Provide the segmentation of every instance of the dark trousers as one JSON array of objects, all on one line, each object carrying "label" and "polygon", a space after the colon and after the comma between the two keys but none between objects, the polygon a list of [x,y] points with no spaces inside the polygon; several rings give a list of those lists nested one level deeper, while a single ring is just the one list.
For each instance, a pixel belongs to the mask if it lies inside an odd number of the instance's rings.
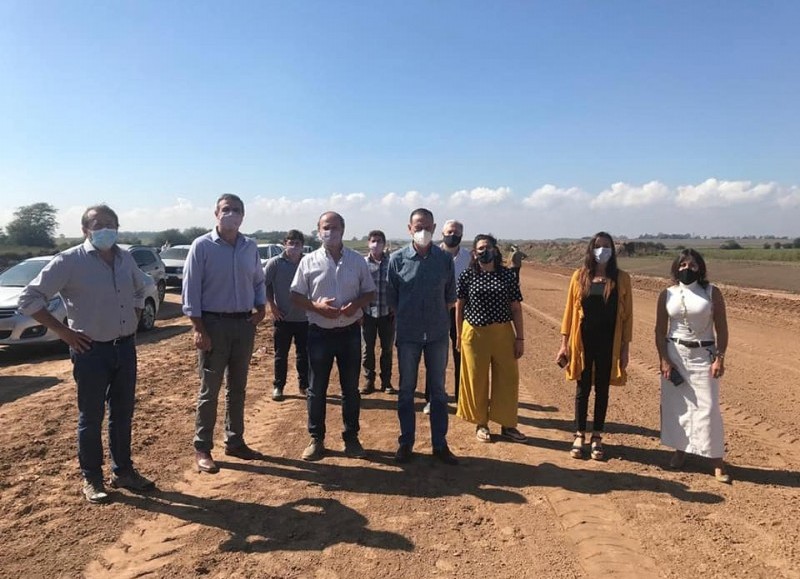
[{"label": "dark trousers", "polygon": [[575,423],[577,431],[585,432],[587,427],[588,403],[593,381],[595,392],[595,401],[593,419],[593,432],[604,432],[605,420],[608,406],[612,351],[613,351],[613,330],[606,332],[583,332],[584,362],[584,369],[577,383],[575,401]]},{"label": "dark trousers", "polygon": [[[450,339],[450,343],[454,365],[454,394],[456,403],[458,400],[460,381],[460,371],[461,359],[460,352],[456,349],[457,331],[455,316],[455,308],[450,308],[450,329],[449,333]],[[426,402],[430,402],[430,396],[429,389],[426,382],[425,394],[424,392]]]},{"label": "dark trousers", "polygon": [[293,339],[295,346],[296,369],[299,379],[299,389],[304,390],[308,387],[309,381],[307,340],[308,336],[308,322],[292,322],[276,320],[273,324],[274,354],[274,377],[273,386],[281,389],[285,388],[288,366],[289,351]]},{"label": "dark trousers", "polygon": [[390,315],[375,318],[365,314],[362,320],[363,354],[362,361],[363,373],[368,383],[374,385],[376,377],[375,351],[376,337],[379,341],[381,350],[380,359],[380,375],[381,387],[390,387],[392,368],[392,353],[394,333],[394,317]]},{"label": "dark trousers", "polygon": [[343,440],[347,441],[357,439],[359,430],[360,398],[358,387],[361,353],[361,335],[359,323],[355,323],[343,329],[327,330],[314,325],[309,325],[308,338],[308,346],[310,370],[310,383],[307,394],[308,428],[311,437],[318,440],[323,440],[326,432],[326,411],[327,391],[334,360],[336,361],[342,393]]},{"label": "dark trousers", "polygon": [[518,283],[520,282],[520,271],[521,267],[514,267],[512,266],[511,270],[512,270]]},{"label": "dark trousers", "polygon": [[210,451],[213,447],[213,434],[217,416],[218,399],[223,379],[226,376],[225,411],[225,443],[228,448],[235,448],[244,444],[244,412],[246,387],[255,334],[255,326],[246,319],[217,318],[203,315],[203,322],[211,340],[212,349],[208,351],[198,350],[198,362],[200,377],[200,388],[197,405],[194,444],[196,451]]},{"label": "dark trousers", "polygon": [[113,473],[118,474],[124,473],[132,468],[131,451],[131,440],[132,420],[134,410],[137,369],[135,338],[131,337],[116,344],[93,342],[89,350],[82,353],[71,350],[74,378],[77,384],[78,417],[78,455],[80,467],[84,477],[91,480],[102,480],[103,451],[101,433],[106,405],[108,405],[108,434]]}]

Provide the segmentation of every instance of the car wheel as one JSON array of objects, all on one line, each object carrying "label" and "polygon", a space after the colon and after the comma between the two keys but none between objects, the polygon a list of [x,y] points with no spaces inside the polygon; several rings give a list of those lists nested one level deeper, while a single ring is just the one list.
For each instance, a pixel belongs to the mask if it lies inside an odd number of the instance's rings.
[{"label": "car wheel", "polygon": [[165,298],[166,288],[166,283],[163,279],[158,282],[157,287],[157,291],[159,302],[159,303],[163,303],[163,302]]},{"label": "car wheel", "polygon": [[141,315],[138,328],[141,331],[148,331],[153,329],[155,325],[156,313],[156,307],[152,298],[148,298],[145,302],[144,308]]}]

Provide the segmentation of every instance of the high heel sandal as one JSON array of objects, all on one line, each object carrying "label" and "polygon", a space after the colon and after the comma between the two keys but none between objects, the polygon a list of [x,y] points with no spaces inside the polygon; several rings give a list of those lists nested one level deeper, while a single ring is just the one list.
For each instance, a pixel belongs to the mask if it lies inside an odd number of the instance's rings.
[{"label": "high heel sandal", "polygon": [[576,432],[574,440],[572,446],[570,450],[570,456],[576,459],[580,459],[584,458],[583,450],[584,440],[584,433],[580,432]]},{"label": "high heel sandal", "polygon": [[731,476],[725,471],[724,467],[716,467],[714,470],[714,474],[716,481],[725,484],[731,484],[732,482]]},{"label": "high heel sandal", "polygon": [[602,437],[595,435],[593,435],[590,440],[591,444],[591,451],[590,455],[592,460],[603,461],[605,457],[602,442]]}]

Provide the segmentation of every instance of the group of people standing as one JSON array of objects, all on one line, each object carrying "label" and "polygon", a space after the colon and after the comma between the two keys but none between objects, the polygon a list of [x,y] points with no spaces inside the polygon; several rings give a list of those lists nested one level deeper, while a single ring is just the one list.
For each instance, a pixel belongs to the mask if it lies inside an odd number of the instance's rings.
[{"label": "group of people standing", "polygon": [[[366,456],[359,439],[360,397],[379,391],[398,395],[397,408],[400,430],[395,460],[402,464],[412,459],[416,435],[415,396],[420,363],[425,364],[425,413],[430,419],[433,455],[448,465],[459,463],[447,444],[448,396],[445,390],[446,367],[452,350],[458,416],[477,423],[479,433],[488,441],[488,417],[501,423],[501,435],[517,441],[526,439],[516,428],[518,381],[516,359],[522,352],[522,321],[518,279],[502,265],[502,257],[492,236],[477,236],[472,252],[461,247],[463,224],[454,220],[445,222],[441,246],[431,243],[436,226],[432,212],[422,207],[411,212],[408,227],[411,243],[389,255],[383,230],[369,231],[367,256],[363,257],[343,245],[344,218],[336,212],[326,212],[319,217],[318,234],[323,246],[303,258],[291,251],[293,241],[302,246],[302,234],[294,229],[287,234],[285,253],[269,260],[265,266],[266,300],[273,314],[275,359],[274,366],[273,400],[284,399],[290,342],[287,321],[292,319],[299,389],[307,397],[309,442],[302,454],[303,460],[319,460],[326,454],[325,435],[326,398],[332,367],[336,362],[342,394],[343,441],[345,455],[356,458]],[[499,326],[504,340],[500,346],[493,343],[494,335],[462,336],[464,313],[475,327]],[[502,387],[489,388],[490,367],[499,368]],[[392,384],[393,348],[396,348],[399,379],[396,390]],[[493,355],[509,346],[500,361]],[[470,372],[461,375],[462,358]],[[376,343],[380,344],[380,358],[376,360]],[[359,389],[360,369],[365,380]]]},{"label": "group of people standing", "polygon": [[[476,439],[491,443],[490,421],[500,425],[499,436],[520,443],[527,439],[517,428],[519,376],[517,361],[525,352],[518,264],[506,269],[496,239],[488,233],[475,236],[471,250],[461,247],[464,225],[454,220],[444,223],[442,245],[431,243],[437,226],[429,209],[415,208],[408,221],[409,244],[388,255],[385,234],[378,229],[368,233],[369,254],[365,257],[344,246],[345,219],[333,210],[321,214],[316,228],[322,247],[303,256],[304,235],[295,229],[287,233],[284,252],[262,267],[255,241],[239,233],[246,210],[240,197],[227,193],[216,200],[214,229],[194,240],[185,263],[182,296],[183,311],[191,321],[200,377],[194,440],[196,469],[210,474],[220,471],[212,456],[220,390],[225,382],[224,454],[250,461],[264,456],[246,444],[244,436],[245,394],[256,329],[270,307],[274,328],[274,400],[283,401],[291,343],[295,344],[299,391],[306,396],[310,440],[301,457],[317,461],[325,455],[327,391],[334,362],[337,366],[341,391],[344,454],[358,459],[366,454],[359,438],[360,398],[377,390],[396,395],[400,435],[394,460],[403,464],[413,459],[416,436],[415,394],[420,364],[425,364],[425,414],[429,414],[433,455],[447,465],[459,464],[447,443],[448,407],[445,379],[449,354],[453,355],[457,416],[476,425]],[[82,218],[83,244],[58,254],[21,293],[19,309],[56,333],[70,348],[78,399],[78,452],[85,498],[94,504],[111,500],[103,481],[101,429],[107,405],[112,486],[147,492],[156,485],[134,468],[130,452],[136,377],[135,330],[149,279],[116,244],[119,226],[117,214],[105,204],[88,207]],[[688,452],[712,458],[717,480],[729,482],[722,458],[724,448],[719,392],[728,337],[724,301],[718,288],[707,282],[705,262],[695,250],[684,250],[671,266],[674,284],[659,296],[656,335],[662,378],[662,442],[676,450],[670,465],[680,469]],[[596,405],[588,455],[597,461],[605,458],[602,443],[610,384],[625,383],[633,316],[630,276],[617,267],[615,245],[610,235],[601,231],[590,240],[583,265],[571,277],[561,330],[563,340],[556,356],[568,379],[577,381],[575,401],[576,436],[570,451],[574,458],[585,457],[588,400],[594,384]],[[46,305],[59,292],[67,305],[68,326],[53,317]],[[392,346],[396,347],[399,382],[392,386]],[[375,344],[380,342],[381,354],[376,369]]]},{"label": "group of people standing", "polygon": [[[724,360],[728,342],[728,331],[724,298],[719,289],[708,282],[705,262],[697,250],[685,249],[674,260],[671,267],[672,284],[659,295],[656,315],[655,342],[660,362],[661,392],[661,442],[674,450],[669,467],[680,469],[689,453],[711,459],[716,480],[730,484],[731,478],[724,465],[724,436],[719,397],[719,380],[724,373]],[[571,276],[561,328],[562,339],[555,361],[565,369],[567,379],[576,381],[575,408],[575,434],[570,453],[576,459],[586,458],[587,416],[592,385],[595,392],[592,432],[589,439],[588,455],[596,461],[606,458],[602,442],[609,399],[609,385],[624,385],[626,381],[633,320],[631,276],[618,268],[615,242],[607,232],[599,232],[590,239],[582,265]]]}]

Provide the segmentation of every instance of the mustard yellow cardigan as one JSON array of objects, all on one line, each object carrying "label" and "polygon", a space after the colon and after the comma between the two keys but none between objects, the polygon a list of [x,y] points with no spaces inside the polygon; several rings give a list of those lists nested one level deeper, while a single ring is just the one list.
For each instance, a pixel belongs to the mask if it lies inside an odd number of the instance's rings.
[{"label": "mustard yellow cardigan", "polygon": [[[582,308],[582,290],[579,280],[580,268],[572,274],[561,326],[561,334],[568,336],[568,351],[569,361],[566,369],[566,380],[577,381],[584,369],[583,348],[581,324],[584,314]],[[620,367],[620,360],[621,344],[630,342],[632,337],[633,310],[630,275],[619,269],[617,283],[618,301],[613,344],[611,374],[610,383],[614,385],[625,385],[627,378],[627,372]]]}]

